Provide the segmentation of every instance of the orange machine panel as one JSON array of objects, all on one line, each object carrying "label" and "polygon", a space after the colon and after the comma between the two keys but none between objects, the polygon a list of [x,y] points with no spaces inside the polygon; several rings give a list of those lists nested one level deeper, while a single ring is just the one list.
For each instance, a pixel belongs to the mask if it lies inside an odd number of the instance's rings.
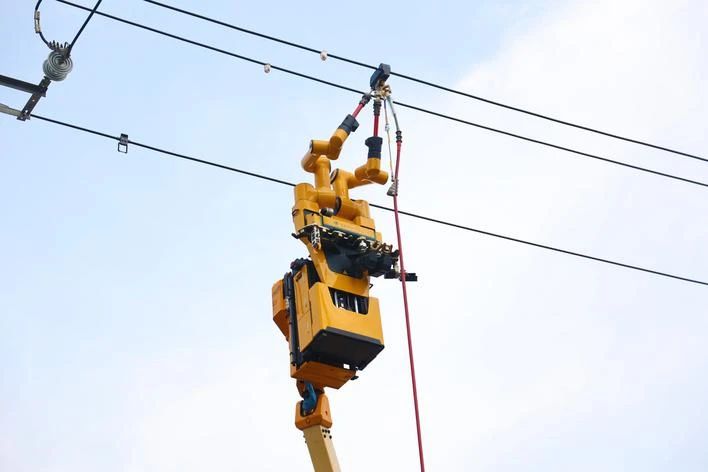
[{"label": "orange machine panel", "polygon": [[288,315],[285,299],[283,295],[283,281],[281,279],[272,285],[272,304],[273,320],[281,331],[287,340],[289,340],[289,329],[287,317]]}]

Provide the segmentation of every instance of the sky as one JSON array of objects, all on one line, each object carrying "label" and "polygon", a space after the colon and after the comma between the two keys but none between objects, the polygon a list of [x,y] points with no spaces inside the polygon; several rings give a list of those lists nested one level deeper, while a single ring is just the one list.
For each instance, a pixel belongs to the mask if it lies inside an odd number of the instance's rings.
[{"label": "sky", "polygon": [[[312,470],[303,438],[292,422],[298,395],[288,372],[288,347],[271,319],[270,287],[306,249],[291,237],[291,189],[130,147],[128,154],[117,154],[114,142],[33,119],[23,123],[3,114],[0,118],[0,468],[3,472]],[[407,266],[421,279],[409,289],[426,463],[429,470],[522,471],[705,471],[708,467],[708,379],[708,291],[705,287],[593,262],[404,217],[402,224]],[[351,10],[323,2],[242,3],[171,0],[171,4],[368,63],[389,62],[394,70],[544,113],[699,154],[706,155],[708,3],[700,1],[598,1],[360,2]],[[498,233],[707,281],[708,203],[704,189],[500,136],[399,108],[404,138],[400,208]],[[328,137],[359,97],[197,48],[95,17],[73,51],[75,68],[64,82],[52,84],[36,113],[148,144],[293,181],[311,181],[298,165],[310,139]],[[375,280],[372,293],[380,299],[386,348],[356,381],[328,394],[334,416],[333,437],[343,470],[417,470],[417,454],[400,287],[392,281]],[[691,179],[708,181],[705,163],[565,128],[393,78],[395,99]],[[366,88],[370,72],[177,15],[140,1],[105,0],[100,9],[268,62],[358,88]],[[2,74],[38,82],[47,51],[31,27],[33,2],[6,2],[0,20]],[[49,39],[70,40],[86,13],[49,0],[42,4],[42,28]],[[337,165],[349,170],[363,162],[371,115],[363,114]],[[392,214],[376,211],[373,215],[387,242],[395,239]],[[359,189],[356,196],[390,206],[383,187]],[[3,88],[0,102],[20,109],[27,96]]]}]

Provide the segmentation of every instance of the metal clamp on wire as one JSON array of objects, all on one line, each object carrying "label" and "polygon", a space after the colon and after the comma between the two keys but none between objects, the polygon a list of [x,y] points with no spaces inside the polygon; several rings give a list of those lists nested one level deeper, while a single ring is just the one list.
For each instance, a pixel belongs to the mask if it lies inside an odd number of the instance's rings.
[{"label": "metal clamp on wire", "polygon": [[117,148],[118,152],[124,153],[126,154],[128,153],[128,149],[129,139],[128,134],[121,133],[118,143]]},{"label": "metal clamp on wire", "polygon": [[392,196],[390,197],[398,196],[398,181],[395,177],[391,177],[391,184],[388,190],[387,191],[387,196]]},{"label": "metal clamp on wire", "polygon": [[370,85],[372,90],[377,90],[383,87],[386,81],[391,75],[391,67],[387,64],[381,63],[371,76],[370,81]]}]

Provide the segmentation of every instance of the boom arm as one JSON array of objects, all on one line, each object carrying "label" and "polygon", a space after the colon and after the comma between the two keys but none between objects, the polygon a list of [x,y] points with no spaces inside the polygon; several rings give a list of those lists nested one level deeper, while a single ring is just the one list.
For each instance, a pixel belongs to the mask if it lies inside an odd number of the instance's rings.
[{"label": "boom arm", "polygon": [[323,391],[316,396],[316,407],[308,414],[303,416],[303,406],[306,400],[304,400],[296,405],[295,422],[296,427],[303,432],[314,469],[317,472],[340,472],[340,468],[332,440],[331,430],[332,422],[328,399]]}]

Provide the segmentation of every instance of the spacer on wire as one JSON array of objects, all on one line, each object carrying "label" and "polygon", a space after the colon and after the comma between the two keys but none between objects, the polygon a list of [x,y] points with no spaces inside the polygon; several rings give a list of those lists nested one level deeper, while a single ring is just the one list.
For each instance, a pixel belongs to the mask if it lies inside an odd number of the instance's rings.
[{"label": "spacer on wire", "polygon": [[264,72],[267,74],[271,72],[271,65],[269,63],[265,63],[267,64],[264,64]]},{"label": "spacer on wire", "polygon": [[322,61],[326,61],[328,57],[328,55],[327,51],[323,50],[320,53],[320,58]]},{"label": "spacer on wire", "polygon": [[128,153],[128,149],[129,139],[128,134],[122,133],[121,134],[118,143],[117,149],[118,151],[119,152],[127,154]]}]

